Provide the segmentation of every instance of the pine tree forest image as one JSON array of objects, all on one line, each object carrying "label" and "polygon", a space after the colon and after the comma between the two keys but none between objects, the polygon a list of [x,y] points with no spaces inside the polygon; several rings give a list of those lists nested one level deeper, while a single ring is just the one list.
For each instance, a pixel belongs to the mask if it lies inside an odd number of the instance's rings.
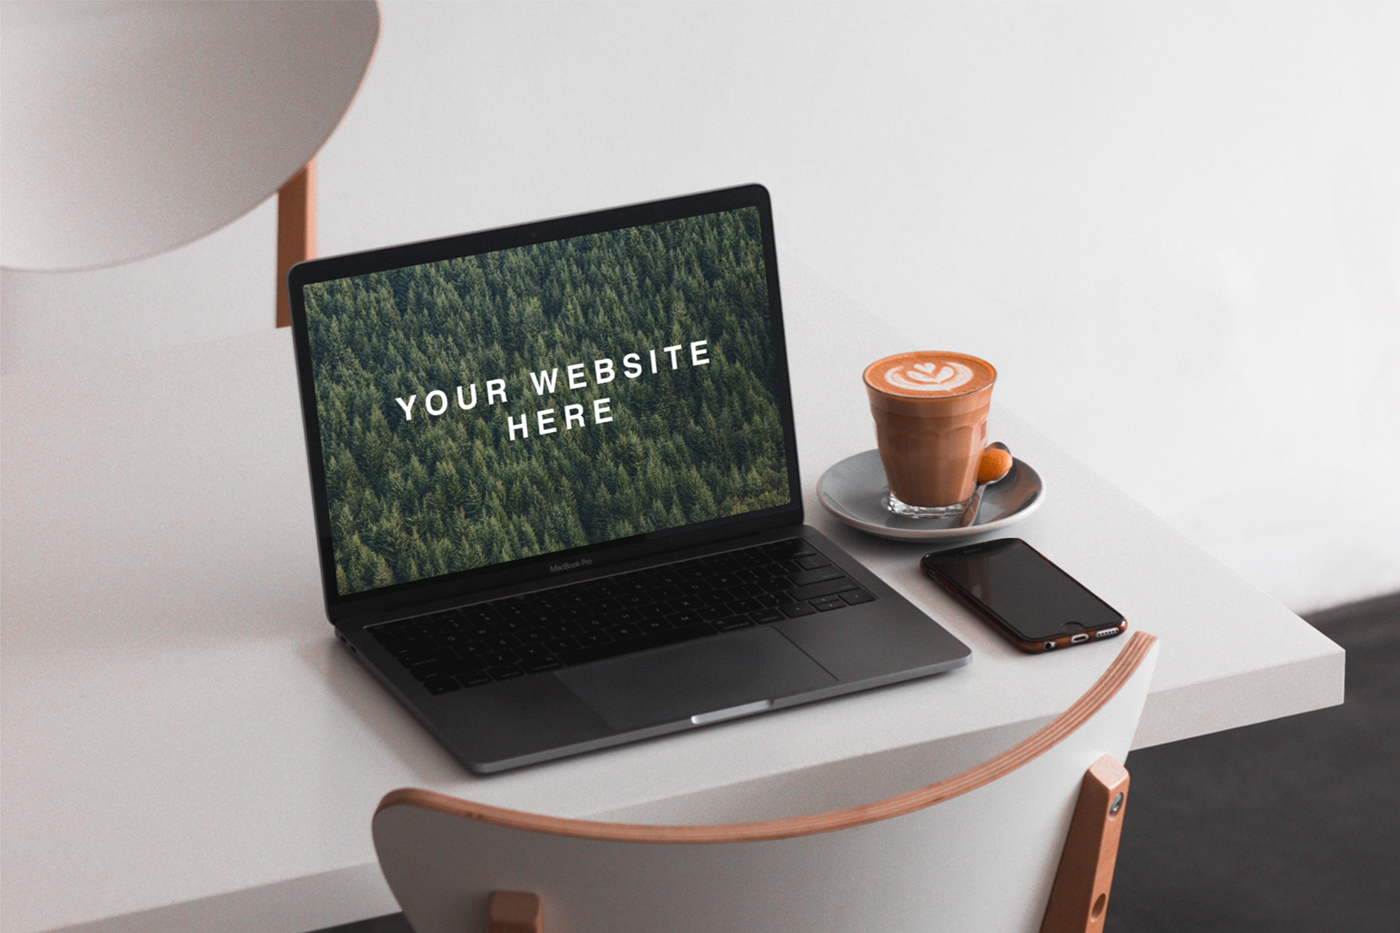
[{"label": "pine tree forest image", "polygon": [[789,497],[758,212],[743,209],[314,284],[305,291],[338,589],[347,594],[784,504]]}]

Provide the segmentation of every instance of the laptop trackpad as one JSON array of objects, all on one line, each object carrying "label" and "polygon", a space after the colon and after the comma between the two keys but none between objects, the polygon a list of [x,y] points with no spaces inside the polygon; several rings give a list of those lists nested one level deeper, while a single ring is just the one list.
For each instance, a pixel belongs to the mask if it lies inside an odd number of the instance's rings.
[{"label": "laptop trackpad", "polygon": [[761,709],[763,702],[834,684],[836,679],[778,632],[767,628],[758,628],[690,642],[555,673],[559,678],[616,730],[628,730],[696,717],[701,724],[726,718],[725,711],[733,710],[736,715]]}]

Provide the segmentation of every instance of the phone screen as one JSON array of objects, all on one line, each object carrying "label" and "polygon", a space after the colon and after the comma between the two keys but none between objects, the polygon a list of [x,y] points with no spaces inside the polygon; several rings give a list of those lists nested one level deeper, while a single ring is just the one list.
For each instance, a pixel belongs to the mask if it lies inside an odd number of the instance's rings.
[{"label": "phone screen", "polygon": [[1041,643],[1051,640],[1072,644],[1077,634],[1124,628],[1123,616],[1022,540],[1007,538],[931,553],[924,557],[923,566],[932,577],[987,614],[1021,641]]}]

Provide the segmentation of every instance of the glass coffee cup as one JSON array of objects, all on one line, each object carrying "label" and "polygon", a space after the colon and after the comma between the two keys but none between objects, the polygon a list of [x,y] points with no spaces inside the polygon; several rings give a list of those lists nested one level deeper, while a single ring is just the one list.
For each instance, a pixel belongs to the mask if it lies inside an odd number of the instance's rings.
[{"label": "glass coffee cup", "polygon": [[997,373],[992,364],[968,354],[940,351],[916,351],[887,357],[868,365],[863,374],[875,426],[878,448],[890,490],[887,506],[893,514],[914,518],[942,518],[961,516],[975,492],[977,475],[987,438],[987,418]]}]

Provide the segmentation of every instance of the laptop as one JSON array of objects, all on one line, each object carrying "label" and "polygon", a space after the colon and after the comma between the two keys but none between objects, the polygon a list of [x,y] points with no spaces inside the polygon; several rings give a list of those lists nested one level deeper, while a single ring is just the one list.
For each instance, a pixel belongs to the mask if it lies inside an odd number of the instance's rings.
[{"label": "laptop", "polygon": [[804,524],[770,201],[763,186],[751,185],[297,264],[288,274],[293,328],[326,611],[340,641],[471,771],[489,773],[711,725],[941,672],[967,663],[969,649],[815,529]]}]

